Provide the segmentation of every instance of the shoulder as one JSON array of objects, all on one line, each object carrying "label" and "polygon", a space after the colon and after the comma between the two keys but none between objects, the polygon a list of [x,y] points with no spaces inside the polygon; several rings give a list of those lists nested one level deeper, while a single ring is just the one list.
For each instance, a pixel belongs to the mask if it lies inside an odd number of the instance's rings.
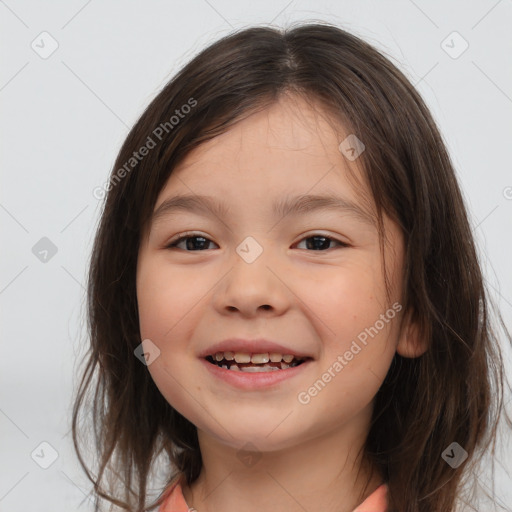
[{"label": "shoulder", "polygon": [[[182,490],[182,477],[179,476],[171,482],[163,494],[164,500],[157,512],[189,512],[194,510],[189,508],[184,498]],[[388,491],[388,485],[385,483],[381,485],[358,506],[353,512],[388,512],[388,503],[387,499]]]},{"label": "shoulder", "polygon": [[189,509],[182,492],[182,475],[179,475],[171,481],[163,493],[164,499],[157,512],[187,512],[194,509]]},{"label": "shoulder", "polygon": [[356,508],[353,512],[388,512],[388,487],[387,483],[383,483]]}]

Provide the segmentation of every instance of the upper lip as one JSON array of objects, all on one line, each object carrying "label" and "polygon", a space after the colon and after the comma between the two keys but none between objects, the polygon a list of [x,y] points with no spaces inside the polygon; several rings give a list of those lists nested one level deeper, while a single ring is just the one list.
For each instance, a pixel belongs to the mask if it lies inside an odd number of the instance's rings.
[{"label": "upper lip", "polygon": [[200,352],[199,357],[213,356],[218,352],[227,352],[227,351],[253,354],[272,353],[278,353],[284,355],[293,355],[298,358],[309,358],[313,357],[300,350],[287,347],[285,345],[265,339],[252,339],[254,340],[235,338],[231,338],[215,343],[206,348]]}]

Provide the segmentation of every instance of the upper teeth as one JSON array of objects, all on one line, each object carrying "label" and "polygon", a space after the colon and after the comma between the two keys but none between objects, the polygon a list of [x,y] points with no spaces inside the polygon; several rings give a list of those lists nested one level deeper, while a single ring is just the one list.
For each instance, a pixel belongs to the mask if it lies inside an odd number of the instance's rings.
[{"label": "upper teeth", "polygon": [[286,356],[278,353],[263,353],[253,354],[247,353],[226,351],[228,352],[219,352],[215,353],[214,357],[216,361],[221,361],[224,359],[231,362],[233,359],[238,363],[247,363],[262,364],[270,362],[278,362],[283,361],[286,363],[291,363],[295,356],[287,354]]}]

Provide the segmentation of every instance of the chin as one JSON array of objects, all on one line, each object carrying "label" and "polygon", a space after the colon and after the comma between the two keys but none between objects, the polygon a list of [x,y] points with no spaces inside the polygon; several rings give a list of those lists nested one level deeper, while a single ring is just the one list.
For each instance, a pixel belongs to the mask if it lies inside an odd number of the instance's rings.
[{"label": "chin", "polygon": [[[302,437],[300,433],[279,428],[274,431],[270,428],[261,428],[255,429],[255,425],[249,426],[240,426],[235,423],[230,423],[228,430],[229,434],[222,429],[216,428],[214,432],[206,430],[208,437],[212,436],[220,443],[236,451],[274,452],[294,447],[299,442]],[[264,425],[264,420],[259,422]]]}]

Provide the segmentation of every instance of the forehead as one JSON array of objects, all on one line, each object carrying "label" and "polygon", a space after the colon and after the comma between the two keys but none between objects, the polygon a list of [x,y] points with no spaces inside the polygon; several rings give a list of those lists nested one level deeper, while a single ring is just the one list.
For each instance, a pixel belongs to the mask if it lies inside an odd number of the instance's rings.
[{"label": "forehead", "polygon": [[225,132],[203,143],[187,154],[185,158],[175,167],[155,203],[154,211],[172,194],[191,194],[204,195],[211,193],[225,200],[260,200],[262,205],[270,195],[281,196],[285,193],[295,191],[294,195],[319,194],[323,191],[343,193],[347,201],[360,202],[364,197],[370,210],[372,204],[368,200],[358,163],[347,159],[340,151],[340,144],[348,134],[342,126],[331,119],[320,106],[309,103],[299,96],[283,96],[278,102],[237,122]]},{"label": "forehead", "polygon": [[235,151],[248,152],[265,148],[266,152],[295,151],[302,153],[306,152],[312,156],[337,160],[339,156],[339,145],[341,141],[348,133],[344,126],[327,113],[325,109],[318,102],[307,101],[300,96],[287,94],[282,96],[275,102],[263,109],[256,111],[244,118],[235,122],[227,131],[211,140],[205,142],[188,154],[185,160],[190,161],[207,155],[212,156],[229,151]]}]

